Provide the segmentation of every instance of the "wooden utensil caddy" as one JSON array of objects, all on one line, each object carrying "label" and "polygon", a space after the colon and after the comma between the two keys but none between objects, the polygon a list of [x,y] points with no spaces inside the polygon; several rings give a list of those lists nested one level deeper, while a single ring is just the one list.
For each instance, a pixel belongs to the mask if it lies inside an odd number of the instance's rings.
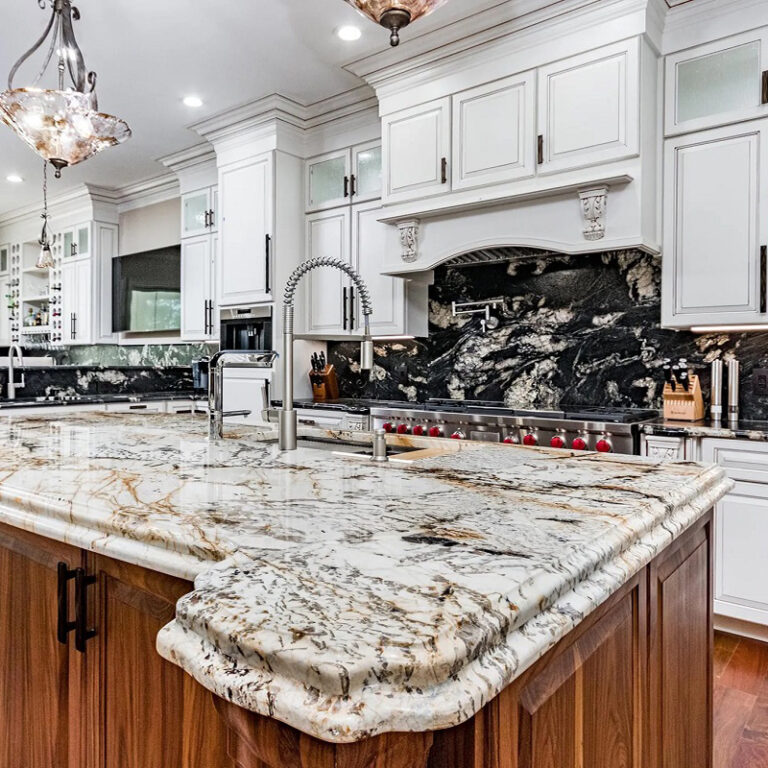
[{"label": "wooden utensil caddy", "polygon": [[670,382],[666,384],[663,392],[664,406],[663,411],[665,419],[679,421],[698,421],[706,417],[700,380],[697,375],[691,375],[688,390],[683,389],[678,383],[674,389]]},{"label": "wooden utensil caddy", "polygon": [[338,381],[334,366],[327,365],[322,371],[310,371],[309,375],[312,387],[313,395],[314,402],[324,402],[332,400],[337,400],[339,396]]}]

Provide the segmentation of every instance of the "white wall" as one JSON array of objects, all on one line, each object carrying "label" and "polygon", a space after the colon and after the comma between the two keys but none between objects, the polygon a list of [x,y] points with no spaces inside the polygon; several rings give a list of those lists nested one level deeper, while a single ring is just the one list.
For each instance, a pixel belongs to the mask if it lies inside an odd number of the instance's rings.
[{"label": "white wall", "polygon": [[119,215],[119,240],[118,251],[120,256],[176,245],[180,243],[180,225],[181,207],[180,198],[175,198],[170,200],[125,212]]}]

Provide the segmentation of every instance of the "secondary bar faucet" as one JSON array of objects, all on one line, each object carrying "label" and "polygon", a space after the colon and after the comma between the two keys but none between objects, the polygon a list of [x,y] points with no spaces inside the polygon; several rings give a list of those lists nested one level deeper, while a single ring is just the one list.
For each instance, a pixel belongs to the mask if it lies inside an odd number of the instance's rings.
[{"label": "secondary bar faucet", "polygon": [[317,258],[306,261],[297,268],[288,279],[284,293],[283,316],[283,395],[282,406],[279,412],[279,434],[278,441],[280,450],[291,451],[297,449],[297,415],[293,405],[294,395],[293,379],[294,371],[293,349],[294,337],[294,301],[295,293],[301,278],[311,271],[321,267],[332,267],[346,273],[358,288],[363,310],[364,324],[364,336],[361,346],[361,358],[360,365],[362,370],[371,370],[373,366],[374,349],[370,330],[370,317],[373,312],[369,290],[356,270],[349,264],[339,259],[327,258]]},{"label": "secondary bar faucet", "polygon": [[21,347],[17,344],[13,344],[9,347],[8,354],[8,366],[7,398],[10,400],[15,400],[16,394],[16,389],[25,388],[25,378],[22,370],[21,381],[18,383],[15,382],[15,371],[14,356],[18,356],[18,363],[19,367],[23,367],[23,353]]},{"label": "secondary bar faucet", "polygon": [[[251,411],[241,411],[223,412],[223,372],[225,368],[272,368],[277,357],[277,353],[272,351],[261,351],[247,352],[223,350],[216,353],[208,359],[209,387],[208,397],[209,403],[209,439],[214,440],[219,440],[223,438],[223,424],[226,417],[250,415]],[[263,404],[264,409],[269,408],[269,402]],[[266,396],[266,383],[265,386],[265,400],[269,400]]]}]

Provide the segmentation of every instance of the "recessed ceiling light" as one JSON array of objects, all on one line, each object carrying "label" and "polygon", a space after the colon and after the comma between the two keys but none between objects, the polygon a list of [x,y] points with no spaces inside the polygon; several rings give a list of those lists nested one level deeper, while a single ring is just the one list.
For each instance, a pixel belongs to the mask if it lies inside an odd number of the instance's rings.
[{"label": "recessed ceiling light", "polygon": [[346,25],[339,28],[338,29],[336,34],[341,40],[349,42],[359,40],[362,34],[360,28],[352,25]]},{"label": "recessed ceiling light", "polygon": [[188,96],[184,97],[183,102],[185,106],[193,108],[198,108],[202,106],[203,102],[201,98],[193,95]]},{"label": "recessed ceiling light", "polygon": [[6,177],[7,181],[11,183],[22,183],[24,179],[20,176],[16,174],[11,174]]}]

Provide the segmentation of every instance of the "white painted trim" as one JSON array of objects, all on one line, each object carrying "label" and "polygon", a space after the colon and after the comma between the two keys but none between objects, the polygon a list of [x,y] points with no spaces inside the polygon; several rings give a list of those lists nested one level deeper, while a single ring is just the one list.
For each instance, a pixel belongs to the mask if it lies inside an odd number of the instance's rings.
[{"label": "white painted trim", "polygon": [[715,614],[714,621],[714,627],[716,630],[740,636],[758,640],[764,642],[768,642],[768,626],[717,614]]},{"label": "white painted trim", "polygon": [[165,174],[165,175],[131,185],[118,191],[117,210],[118,214],[128,211],[171,200],[180,196],[179,182],[174,174]]}]

